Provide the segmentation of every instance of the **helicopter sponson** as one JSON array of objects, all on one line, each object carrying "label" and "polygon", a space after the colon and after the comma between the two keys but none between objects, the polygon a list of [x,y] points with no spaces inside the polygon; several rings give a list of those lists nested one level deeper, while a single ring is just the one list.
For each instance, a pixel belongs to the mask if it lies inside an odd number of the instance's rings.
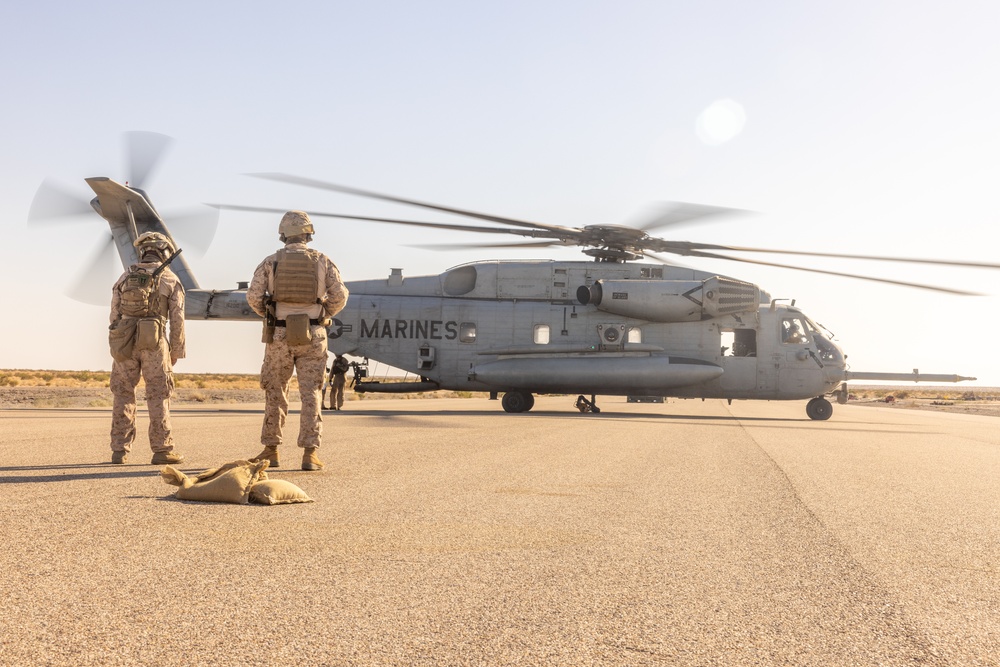
[{"label": "helicopter sponson", "polygon": [[470,370],[470,380],[508,388],[551,393],[607,393],[630,394],[646,392],[657,393],[680,387],[708,382],[721,376],[725,370],[718,365],[695,359],[662,356],[658,357],[616,357],[612,358],[558,357],[532,359],[520,358],[509,358],[478,364]]}]

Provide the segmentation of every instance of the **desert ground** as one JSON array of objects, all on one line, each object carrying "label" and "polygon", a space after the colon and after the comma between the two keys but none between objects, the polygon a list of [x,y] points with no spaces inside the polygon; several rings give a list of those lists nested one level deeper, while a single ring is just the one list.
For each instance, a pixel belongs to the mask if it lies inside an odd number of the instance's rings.
[{"label": "desert ground", "polygon": [[[52,408],[111,407],[112,399],[109,387],[109,371],[0,370],[0,408]],[[995,416],[1000,416],[1000,388],[953,385],[852,385],[849,403],[856,405],[928,410]],[[175,390],[171,401],[177,404],[238,404],[263,402],[263,394],[259,386],[259,376],[255,374],[175,374]],[[485,397],[484,393],[441,391],[417,395],[397,394],[359,394],[352,391],[349,383],[345,399],[349,401],[368,401],[389,398],[396,399],[419,396],[423,398],[460,398]],[[296,382],[293,377],[290,390],[290,401],[299,401]],[[141,381],[136,395],[141,403],[144,395],[144,387]]]}]

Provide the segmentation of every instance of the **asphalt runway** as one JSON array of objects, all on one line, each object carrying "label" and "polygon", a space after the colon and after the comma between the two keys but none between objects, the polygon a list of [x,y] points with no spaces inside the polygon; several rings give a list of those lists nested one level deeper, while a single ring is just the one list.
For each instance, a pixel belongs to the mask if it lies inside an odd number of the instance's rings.
[{"label": "asphalt runway", "polygon": [[[301,472],[297,447],[283,445],[283,467],[269,473],[302,486],[316,503],[270,507],[178,502],[152,465],[144,432],[125,467],[108,464],[108,410],[0,410],[0,490],[4,504],[0,560],[0,665],[1000,665],[1000,420],[988,417],[838,405],[827,423],[807,420],[803,403],[669,401],[665,404],[629,404],[622,398],[600,398],[601,414],[579,414],[568,397],[540,397],[531,413],[510,415],[485,398],[357,401],[325,417],[324,472]],[[189,474],[257,453],[262,406],[207,407],[174,410],[175,435]],[[293,413],[286,436],[294,443],[298,415]]]}]

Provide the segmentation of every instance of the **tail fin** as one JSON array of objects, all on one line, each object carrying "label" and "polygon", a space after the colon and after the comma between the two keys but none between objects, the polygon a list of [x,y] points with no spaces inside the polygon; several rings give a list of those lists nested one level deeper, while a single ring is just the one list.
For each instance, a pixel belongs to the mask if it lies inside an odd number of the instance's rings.
[{"label": "tail fin", "polygon": [[[122,185],[106,177],[96,177],[85,179],[97,196],[90,204],[109,223],[122,264],[125,268],[139,261],[133,243],[136,236],[148,231],[158,232],[167,236],[177,246],[170,232],[142,189]],[[182,254],[173,261],[171,268],[187,291],[201,288]],[[133,220],[135,229],[131,229]]]}]

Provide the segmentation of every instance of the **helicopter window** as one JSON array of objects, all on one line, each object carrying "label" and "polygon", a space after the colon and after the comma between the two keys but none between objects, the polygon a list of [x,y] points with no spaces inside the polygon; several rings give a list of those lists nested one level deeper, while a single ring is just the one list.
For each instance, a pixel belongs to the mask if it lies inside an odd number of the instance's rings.
[{"label": "helicopter window", "polygon": [[636,327],[633,327],[628,330],[627,341],[629,343],[642,343],[642,332],[640,328]]},{"label": "helicopter window", "polygon": [[745,357],[757,357],[757,338],[755,329],[737,329],[725,328],[721,330],[722,352],[722,356]]},{"label": "helicopter window", "polygon": [[787,317],[782,320],[782,329],[781,334],[783,343],[792,344],[801,344],[810,342],[809,334],[810,330],[803,319],[799,317]]},{"label": "helicopter window", "polygon": [[663,278],[663,269],[660,267],[640,267],[640,278]]},{"label": "helicopter window", "polygon": [[460,324],[459,337],[459,341],[466,343],[475,343],[477,336],[476,323],[464,322]]},{"label": "helicopter window", "polygon": [[538,324],[534,326],[533,337],[534,343],[539,344],[548,344],[550,341],[550,329],[549,325],[543,324]]},{"label": "helicopter window", "polygon": [[448,271],[445,275],[443,288],[445,293],[450,296],[461,296],[470,292],[476,287],[477,271],[475,266],[465,265]]}]

